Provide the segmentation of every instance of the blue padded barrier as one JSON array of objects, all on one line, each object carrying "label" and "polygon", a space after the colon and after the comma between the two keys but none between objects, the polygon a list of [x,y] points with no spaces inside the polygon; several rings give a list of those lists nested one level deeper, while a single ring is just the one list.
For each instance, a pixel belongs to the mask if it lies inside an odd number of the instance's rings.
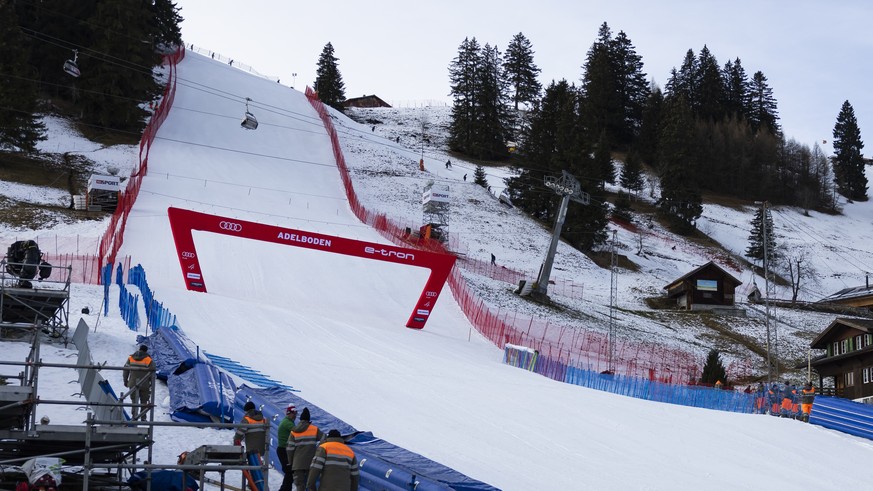
[{"label": "blue padded barrier", "polygon": [[809,424],[814,424],[864,438],[873,439],[873,406],[863,404],[840,398],[827,396],[816,396],[812,408],[809,419]]},{"label": "blue padded barrier", "polygon": [[234,404],[234,421],[239,421],[243,415],[242,407],[247,400],[251,400],[264,414],[264,418],[270,418],[270,458],[274,466],[278,467],[275,451],[278,425],[288,404],[294,403],[300,413],[305,408],[309,408],[312,422],[325,433],[336,428],[346,439],[347,443],[354,451],[359,462],[364,461],[361,471],[361,488],[365,490],[387,490],[445,491],[452,489],[460,491],[495,491],[494,487],[471,478],[429,459],[374,437],[371,433],[358,431],[353,427],[293,393],[278,388],[256,389],[243,385],[237,394]]},{"label": "blue padded barrier", "polygon": [[558,381],[621,395],[659,402],[718,410],[742,413],[755,413],[755,401],[758,395],[754,393],[746,393],[730,390],[721,390],[703,386],[671,384],[635,377],[630,377],[617,374],[606,374],[570,365],[524,347],[507,344],[504,349],[503,363],[538,373]]}]

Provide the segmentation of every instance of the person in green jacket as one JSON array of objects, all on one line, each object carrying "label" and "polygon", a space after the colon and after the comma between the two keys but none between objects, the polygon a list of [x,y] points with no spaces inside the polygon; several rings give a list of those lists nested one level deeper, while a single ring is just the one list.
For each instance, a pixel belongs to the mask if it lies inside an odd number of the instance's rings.
[{"label": "person in green jacket", "polygon": [[279,491],[291,491],[293,482],[293,473],[288,461],[286,447],[289,436],[296,424],[297,412],[295,404],[289,404],[286,409],[286,415],[278,425],[277,436],[277,455],[284,477]]}]

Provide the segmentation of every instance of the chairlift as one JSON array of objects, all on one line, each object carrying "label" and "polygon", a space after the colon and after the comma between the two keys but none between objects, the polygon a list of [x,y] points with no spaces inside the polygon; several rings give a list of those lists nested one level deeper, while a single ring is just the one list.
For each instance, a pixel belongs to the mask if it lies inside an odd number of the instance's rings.
[{"label": "chairlift", "polygon": [[78,78],[80,75],[80,70],[77,64],[78,50],[73,49],[74,57],[75,58],[66,60],[63,65],[63,70],[68,74],[73,77]]},{"label": "chairlift", "polygon": [[257,129],[258,125],[258,122],[254,115],[249,111],[248,103],[252,101],[247,96],[246,101],[246,108],[245,117],[243,121],[241,122],[241,126],[246,129],[251,130]]}]

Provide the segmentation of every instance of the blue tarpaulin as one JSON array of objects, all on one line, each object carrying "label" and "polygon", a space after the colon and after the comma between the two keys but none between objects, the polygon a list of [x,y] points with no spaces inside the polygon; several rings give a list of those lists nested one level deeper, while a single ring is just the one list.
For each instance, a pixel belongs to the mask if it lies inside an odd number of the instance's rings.
[{"label": "blue tarpaulin", "polygon": [[213,421],[231,422],[231,408],[236,386],[232,379],[207,359],[201,356],[193,342],[177,329],[161,327],[147,338],[142,338],[138,341],[147,345],[155,364],[158,378],[167,381],[170,393],[171,419],[178,421],[188,421],[203,422]]}]

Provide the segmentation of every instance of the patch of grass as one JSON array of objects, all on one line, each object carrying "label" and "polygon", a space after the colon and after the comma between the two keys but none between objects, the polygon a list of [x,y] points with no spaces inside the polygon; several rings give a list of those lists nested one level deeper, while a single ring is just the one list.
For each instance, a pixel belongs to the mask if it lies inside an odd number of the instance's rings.
[{"label": "patch of grass", "polygon": [[141,132],[119,130],[100,128],[82,123],[76,123],[75,127],[84,137],[92,141],[108,147],[116,145],[137,145],[141,137]]},{"label": "patch of grass", "polygon": [[[581,251],[584,253],[598,266],[605,269],[610,269],[612,256],[610,251]],[[616,254],[616,265],[623,269],[631,271],[639,271],[639,266],[628,258],[626,255]]]}]

